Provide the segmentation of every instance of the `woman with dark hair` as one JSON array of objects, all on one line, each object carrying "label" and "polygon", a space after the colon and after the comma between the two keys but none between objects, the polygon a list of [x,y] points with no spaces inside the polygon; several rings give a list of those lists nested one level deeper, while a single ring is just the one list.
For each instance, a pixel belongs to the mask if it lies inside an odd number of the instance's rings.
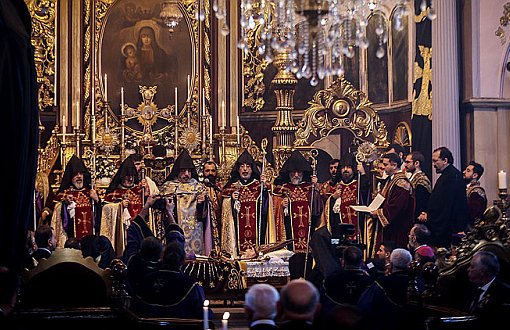
[{"label": "woman with dark hair", "polygon": [[157,44],[155,30],[149,26],[145,26],[140,29],[137,44],[139,62],[142,73],[142,82],[159,82],[165,78],[165,74],[160,71],[164,66],[164,61],[166,54],[162,48]]}]

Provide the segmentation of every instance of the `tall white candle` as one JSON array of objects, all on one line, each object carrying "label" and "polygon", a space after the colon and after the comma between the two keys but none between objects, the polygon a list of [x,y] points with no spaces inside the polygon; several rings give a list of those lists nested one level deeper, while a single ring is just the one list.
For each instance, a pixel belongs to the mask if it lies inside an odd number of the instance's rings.
[{"label": "tall white candle", "polygon": [[108,100],[108,93],[107,74],[105,74],[104,77],[104,101],[107,102]]},{"label": "tall white candle", "polygon": [[108,130],[108,110],[109,109],[105,108],[105,112],[104,116],[105,120],[104,118],[105,124],[105,128],[108,132],[109,128]]},{"label": "tall white candle", "polygon": [[175,115],[178,116],[178,90],[176,86],[175,89]]},{"label": "tall white candle", "polygon": [[125,115],[124,114],[124,89],[125,88],[121,87],[121,116]]},{"label": "tall white candle", "polygon": [[62,118],[62,141],[64,145],[66,141],[66,139],[65,141],[66,137],[66,118],[65,113]]},{"label": "tall white candle", "polygon": [[212,115],[209,115],[209,142],[211,146],[213,142],[213,126]]},{"label": "tall white candle", "polygon": [[202,115],[205,119],[206,113],[206,107],[205,92],[205,88],[203,88],[202,93]]},{"label": "tall white candle", "polygon": [[222,121],[221,125],[222,127],[226,127],[226,114],[225,101],[223,100],[221,104],[221,115]]},{"label": "tall white candle", "polygon": [[190,98],[190,91],[191,87],[190,82],[190,75],[187,75],[187,97]]},{"label": "tall white candle", "polygon": [[80,108],[79,101],[77,101],[76,104],[76,116],[77,114],[76,121],[76,126],[79,130],[80,126],[80,115],[81,117]]},{"label": "tall white candle", "polygon": [[227,330],[228,328],[228,320],[230,316],[230,314],[227,310],[225,313],[224,311],[222,322],[222,330]]},{"label": "tall white candle", "polygon": [[239,116],[237,113],[237,119],[236,117],[237,121],[236,123],[237,125],[237,144],[240,145],[240,136],[241,138],[240,131],[240,125]]},{"label": "tall white candle", "polygon": [[499,189],[507,189],[507,174],[505,171],[501,170],[500,171],[498,174],[498,185]]},{"label": "tall white candle", "polygon": [[209,329],[208,312],[209,314],[208,308],[209,304],[209,300],[204,300],[203,307],[203,324],[204,330],[205,330]]}]

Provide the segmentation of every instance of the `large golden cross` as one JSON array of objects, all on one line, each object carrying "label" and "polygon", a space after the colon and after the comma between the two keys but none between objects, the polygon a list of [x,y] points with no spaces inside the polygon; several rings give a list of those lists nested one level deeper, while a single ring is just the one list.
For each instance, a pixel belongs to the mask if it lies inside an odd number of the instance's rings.
[{"label": "large golden cross", "polygon": [[304,206],[297,206],[297,207],[299,211],[298,213],[293,213],[293,217],[295,217],[299,218],[299,227],[305,227],[304,223],[303,222],[303,218],[308,218],[307,214],[303,213],[303,210]]},{"label": "large golden cross", "polygon": [[251,228],[250,219],[250,217],[256,218],[254,213],[250,213],[250,210],[251,206],[245,206],[245,213],[243,213],[242,212],[241,217],[246,217],[246,228]]}]

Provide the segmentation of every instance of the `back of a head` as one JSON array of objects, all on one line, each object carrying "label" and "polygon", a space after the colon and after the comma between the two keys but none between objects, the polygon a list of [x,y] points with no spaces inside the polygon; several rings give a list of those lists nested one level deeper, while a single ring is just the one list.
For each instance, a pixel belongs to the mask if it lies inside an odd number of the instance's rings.
[{"label": "back of a head", "polygon": [[38,248],[47,248],[48,246],[48,242],[51,238],[53,236],[53,232],[51,227],[47,225],[42,225],[37,228],[35,233],[34,236],[35,242]]},{"label": "back of a head", "polygon": [[185,258],[185,253],[183,245],[175,241],[168,244],[165,248],[163,255],[163,263],[167,268],[176,270],[181,268],[184,262]]},{"label": "back of a head", "polygon": [[390,258],[390,262],[394,270],[398,271],[407,270],[412,260],[412,256],[408,250],[400,248],[397,248],[392,251]]},{"label": "back of a head", "polygon": [[277,290],[272,286],[268,284],[262,283],[251,286],[245,295],[245,304],[246,308],[252,311],[253,315],[253,319],[275,319],[277,312],[277,308],[276,306],[280,296]]},{"label": "back of a head", "polygon": [[309,281],[302,279],[296,279],[291,281],[283,287],[280,293],[280,299],[285,319],[290,320],[313,320],[320,298],[317,288]]},{"label": "back of a head", "polygon": [[348,246],[343,252],[343,256],[344,266],[359,267],[360,267],[363,259],[363,255],[361,250],[357,247],[355,246]]},{"label": "back of a head", "polygon": [[162,249],[163,249],[161,241],[157,238],[152,236],[151,236],[144,238],[144,239],[141,244],[140,250],[140,254],[143,259],[147,261],[154,261],[152,262],[158,261],[161,257]]},{"label": "back of a head", "polygon": [[488,251],[480,250],[473,255],[473,259],[477,259],[479,265],[485,272],[489,277],[497,276],[500,270],[500,266],[498,258],[493,252]]},{"label": "back of a head", "polygon": [[427,226],[423,224],[415,224],[414,227],[414,233],[417,243],[421,244],[425,244],[429,241],[428,240],[431,235],[431,233]]}]

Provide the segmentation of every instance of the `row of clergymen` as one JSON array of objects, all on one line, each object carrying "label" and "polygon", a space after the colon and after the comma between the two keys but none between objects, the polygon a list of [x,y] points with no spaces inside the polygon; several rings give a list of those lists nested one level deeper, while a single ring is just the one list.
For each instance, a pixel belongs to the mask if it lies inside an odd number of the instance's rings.
[{"label": "row of clergymen", "polygon": [[[340,223],[354,224],[354,231],[348,238],[356,238],[367,246],[368,256],[373,256],[373,249],[383,240],[395,241],[398,246],[405,247],[410,229],[423,213],[430,212],[426,224],[432,232],[431,245],[449,247],[450,234],[466,224],[465,212],[459,212],[450,205],[466,205],[465,184],[462,189],[465,203],[458,203],[454,198],[459,192],[442,192],[430,200],[428,208],[420,205],[420,184],[425,185],[430,197],[431,189],[430,182],[416,167],[410,181],[401,169],[402,159],[395,153],[389,152],[381,158],[387,178],[380,179],[380,192],[385,199],[380,208],[371,212],[370,216],[362,216],[350,206],[370,202],[369,179],[363,166],[358,164],[351,155],[329,162],[331,179],[319,185],[308,161],[298,151],[294,151],[284,164],[272,187],[267,183],[251,155],[245,150],[234,164],[228,183],[222,188],[217,181],[217,168],[214,162],[206,162],[203,166],[204,181],[199,183],[195,165],[185,149],[176,160],[167,179],[159,188],[148,178],[138,178],[142,163],[142,155],[131,155],[123,162],[110,184],[103,199],[92,189],[89,172],[81,159],[73,156],[67,164],[55,201],[51,224],[54,228],[58,246],[62,246],[68,237],[79,238],[93,233],[108,236],[119,256],[125,250],[127,242],[126,231],[137,214],[141,212],[148,195],[160,200],[152,208],[161,211],[168,207],[170,212],[149,212],[157,215],[148,217],[149,228],[162,239],[168,223],[175,222],[183,229],[186,240],[186,254],[207,255],[213,250],[225,251],[235,257],[250,257],[260,245],[290,240],[288,248],[297,253],[307,252],[312,232],[317,228],[323,228],[330,234],[337,232]],[[444,171],[452,163],[452,157],[440,147],[434,164],[442,162]],[[444,209],[448,209],[447,224],[435,214],[444,215]],[[407,156],[412,164],[419,165],[420,161],[413,158],[414,153]],[[452,187],[449,181],[442,186]]]}]

